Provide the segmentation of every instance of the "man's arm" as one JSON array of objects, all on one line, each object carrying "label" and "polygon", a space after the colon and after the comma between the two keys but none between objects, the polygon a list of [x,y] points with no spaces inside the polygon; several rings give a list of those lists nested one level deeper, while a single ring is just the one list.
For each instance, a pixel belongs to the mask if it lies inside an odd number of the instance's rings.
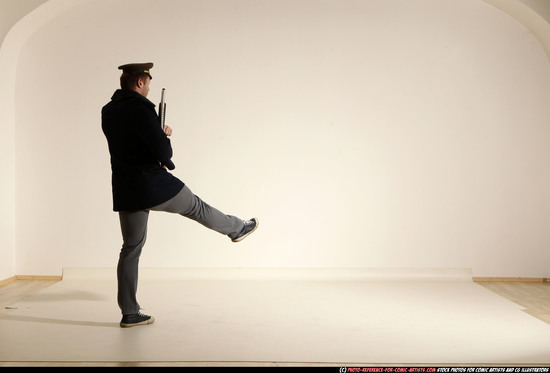
[{"label": "man's arm", "polygon": [[139,126],[138,131],[142,139],[147,145],[153,154],[162,166],[166,166],[169,170],[173,170],[175,166],[171,159],[173,153],[168,133],[172,134],[172,129],[166,125],[164,131],[159,124],[159,119],[154,110],[144,107],[135,112],[137,125]]}]

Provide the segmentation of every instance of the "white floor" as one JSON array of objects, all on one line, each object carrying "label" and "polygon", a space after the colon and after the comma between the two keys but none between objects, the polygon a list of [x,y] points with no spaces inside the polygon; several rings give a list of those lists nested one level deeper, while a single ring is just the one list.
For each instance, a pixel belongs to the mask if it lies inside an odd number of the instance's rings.
[{"label": "white floor", "polygon": [[66,270],[62,281],[0,312],[0,361],[160,362],[326,363],[379,365],[504,364],[550,365],[550,326],[522,311],[519,306],[472,282],[469,274],[457,272],[422,273],[402,272],[399,276],[392,272],[271,270],[249,271],[241,270],[227,271],[141,270],[139,298],[144,313],[155,315],[155,324],[126,329],[119,327],[120,316],[116,303],[116,284],[114,270]]}]

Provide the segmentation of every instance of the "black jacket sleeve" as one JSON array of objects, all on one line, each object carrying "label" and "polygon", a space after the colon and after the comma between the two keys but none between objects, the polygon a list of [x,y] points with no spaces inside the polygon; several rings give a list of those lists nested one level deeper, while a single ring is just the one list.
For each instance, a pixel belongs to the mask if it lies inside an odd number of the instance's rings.
[{"label": "black jacket sleeve", "polygon": [[166,166],[169,170],[173,170],[175,166],[171,160],[173,153],[170,140],[164,132],[161,127],[159,119],[153,108],[150,108],[140,104],[134,111],[135,118],[133,122],[136,124],[136,133],[141,140],[146,144],[150,151],[159,162],[161,165]]}]

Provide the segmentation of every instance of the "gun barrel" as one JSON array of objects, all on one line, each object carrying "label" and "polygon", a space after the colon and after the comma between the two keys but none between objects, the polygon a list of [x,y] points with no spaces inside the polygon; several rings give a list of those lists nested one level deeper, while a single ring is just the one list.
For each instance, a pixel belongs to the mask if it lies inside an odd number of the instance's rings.
[{"label": "gun barrel", "polygon": [[159,117],[162,128],[163,129],[164,129],[165,123],[165,114],[166,110],[165,95],[165,88],[163,88],[161,92],[161,101],[159,105]]}]

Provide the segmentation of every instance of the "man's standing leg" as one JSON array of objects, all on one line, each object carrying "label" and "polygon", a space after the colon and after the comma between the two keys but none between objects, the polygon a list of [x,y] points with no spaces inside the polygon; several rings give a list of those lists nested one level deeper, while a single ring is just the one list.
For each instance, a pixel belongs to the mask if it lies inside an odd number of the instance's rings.
[{"label": "man's standing leg", "polygon": [[140,307],[136,296],[137,292],[138,280],[139,259],[146,240],[147,232],[148,210],[138,210],[140,211],[120,212],[119,215],[122,235],[123,237],[123,246],[120,253],[117,269],[118,291],[118,303],[123,315],[121,326],[125,327],[146,324],[153,322],[154,318],[139,313]]}]

